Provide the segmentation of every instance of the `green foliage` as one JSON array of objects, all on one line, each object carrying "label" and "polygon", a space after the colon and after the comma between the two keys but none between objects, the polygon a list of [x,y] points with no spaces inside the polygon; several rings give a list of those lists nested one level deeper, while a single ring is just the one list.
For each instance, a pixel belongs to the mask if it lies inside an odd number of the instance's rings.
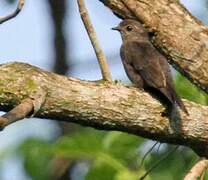
[{"label": "green foliage", "polygon": [[[182,179],[190,168],[191,168],[196,161],[197,161],[198,157],[190,150],[187,148],[181,147],[169,156],[161,163],[159,165],[155,170],[154,169],[150,175],[151,179],[169,180]],[[159,153],[155,152],[152,153],[149,161],[146,161],[146,169],[149,169],[152,165],[153,164],[158,161],[158,159],[165,156],[167,152],[171,151],[174,148],[170,145],[166,147],[164,151]]]},{"label": "green foliage", "polygon": [[200,104],[207,105],[208,103],[208,95],[193,84],[188,80],[178,73],[176,76],[175,81],[175,86],[176,90],[182,97],[191,101],[193,101]]},{"label": "green foliage", "polygon": [[[129,169],[128,166],[130,163],[134,162],[135,158],[138,158],[136,151],[140,144],[139,138],[132,135],[128,135],[123,133],[115,132],[106,133],[88,129],[87,131],[85,130],[76,134],[71,137],[64,137],[59,140],[55,145],[53,150],[54,154],[61,156],[67,157],[73,159],[86,159],[91,160],[92,164],[88,173],[87,179],[94,179],[92,178],[101,179],[106,178],[122,180],[121,178],[121,174],[129,176],[129,180],[134,180],[138,177],[137,172]],[[107,177],[103,176],[106,175]]]},{"label": "green foliage", "polygon": [[49,175],[47,167],[50,159],[51,158],[51,154],[49,152],[49,147],[50,145],[46,142],[42,140],[38,139],[30,139],[26,141],[19,147],[19,153],[22,154],[22,155],[24,159],[24,165],[25,169],[30,176],[31,176],[33,180],[45,180],[49,179]]},{"label": "green foliage", "polygon": [[113,180],[116,173],[116,170],[110,167],[106,164],[103,163],[98,160],[99,161],[95,161],[91,167],[91,168],[87,175],[86,176],[86,180],[97,180],[97,177],[99,177],[99,180],[104,180],[108,179],[109,180]]},{"label": "green foliage", "polygon": [[[138,180],[139,177],[156,162],[170,150],[169,146],[165,148],[162,153],[155,151],[145,160],[145,164],[143,167],[139,167],[141,159],[143,156],[139,150],[145,141],[137,136],[119,132],[110,132],[108,133],[101,131],[94,130],[90,128],[86,128],[71,136],[64,136],[60,138],[53,144],[39,140],[28,140],[19,148],[24,158],[26,172],[32,176],[32,179],[45,180],[50,179],[49,177],[50,163],[53,157],[64,157],[78,163],[79,160],[88,162],[89,170],[86,176],[86,180],[128,180]],[[147,180],[154,179],[166,180],[167,179],[181,179],[185,173],[193,164],[196,158],[191,151],[182,149],[183,151],[176,152],[163,162],[146,178]]]}]

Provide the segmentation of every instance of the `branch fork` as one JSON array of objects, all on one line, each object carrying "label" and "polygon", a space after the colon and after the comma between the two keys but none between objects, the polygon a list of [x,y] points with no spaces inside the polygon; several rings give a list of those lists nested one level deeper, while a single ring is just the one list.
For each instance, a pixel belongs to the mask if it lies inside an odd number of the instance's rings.
[{"label": "branch fork", "polygon": [[36,93],[36,94],[31,96],[31,98],[27,98],[21,101],[21,103],[8,112],[2,116],[0,118],[0,129],[2,130],[7,126],[19,120],[21,120],[27,117],[33,117],[41,108],[45,101],[46,97],[46,93],[43,92],[45,91],[40,91],[40,93]]}]

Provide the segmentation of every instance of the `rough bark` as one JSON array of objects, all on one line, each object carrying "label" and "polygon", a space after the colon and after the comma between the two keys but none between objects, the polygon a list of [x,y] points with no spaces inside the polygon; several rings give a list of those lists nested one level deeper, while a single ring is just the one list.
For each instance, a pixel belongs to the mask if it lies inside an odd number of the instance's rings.
[{"label": "rough bark", "polygon": [[157,48],[168,57],[171,64],[175,66],[178,70],[198,86],[208,92],[208,52],[207,48],[208,36],[208,29],[198,20],[194,17],[176,0],[175,1],[171,0],[99,0],[111,9],[117,15],[122,18],[135,18],[144,23],[148,28],[148,29],[154,33],[152,40]]},{"label": "rough bark", "polygon": [[118,84],[113,84],[101,82],[93,82],[83,81],[54,74],[23,63],[9,63],[0,65],[0,100],[1,104],[0,108],[7,111],[21,102],[21,100],[28,98],[33,98],[33,95],[43,91],[47,94],[45,102],[36,116],[41,118],[45,118],[78,123],[84,125],[91,126],[100,129],[118,130],[131,133],[163,142],[185,145],[194,149],[199,155],[208,157],[208,107],[196,104],[188,101],[184,101],[191,116],[186,116],[182,111],[172,119],[161,116],[164,111],[164,106],[148,94],[132,87],[128,87]]}]

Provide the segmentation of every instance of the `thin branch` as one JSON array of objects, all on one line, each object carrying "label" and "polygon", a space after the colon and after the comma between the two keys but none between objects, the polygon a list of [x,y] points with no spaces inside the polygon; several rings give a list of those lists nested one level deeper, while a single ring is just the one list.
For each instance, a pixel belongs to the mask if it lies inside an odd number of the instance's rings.
[{"label": "thin branch", "polygon": [[22,103],[18,105],[10,111],[2,116],[0,118],[0,129],[4,129],[6,126],[19,120],[22,120],[23,119],[34,111],[33,101],[32,100],[28,98],[29,99],[25,99]]},{"label": "thin branch", "polygon": [[141,176],[139,180],[144,180],[147,176],[149,174],[157,167],[158,167],[160,163],[170,156],[171,154],[177,150],[179,146],[174,147],[171,151],[170,151],[163,157],[158,161],[148,170],[147,169],[147,173],[146,171],[145,174]]},{"label": "thin branch", "polygon": [[208,168],[208,159],[203,158],[198,162],[196,163],[185,177],[184,180],[196,180],[202,177],[205,172]]},{"label": "thin branch", "polygon": [[144,162],[146,158],[152,151],[159,142],[155,142],[151,148],[146,152],[142,159],[139,167],[142,167]]},{"label": "thin branch", "polygon": [[18,6],[17,7],[15,11],[11,14],[7,16],[0,18],[0,24],[1,24],[15,17],[19,14],[22,9],[24,5],[25,0],[24,2],[24,0],[19,0]]},{"label": "thin branch", "polygon": [[201,176],[200,179],[200,180],[204,180],[205,175],[206,171],[204,171]]},{"label": "thin branch", "polygon": [[107,62],[106,58],[100,46],[97,38],[96,35],[95,31],[90,20],[90,18],[84,3],[84,0],[77,0],[79,8],[80,15],[85,26],[87,32],[92,44],[98,60],[100,66],[103,79],[107,81],[112,81],[110,71]]}]

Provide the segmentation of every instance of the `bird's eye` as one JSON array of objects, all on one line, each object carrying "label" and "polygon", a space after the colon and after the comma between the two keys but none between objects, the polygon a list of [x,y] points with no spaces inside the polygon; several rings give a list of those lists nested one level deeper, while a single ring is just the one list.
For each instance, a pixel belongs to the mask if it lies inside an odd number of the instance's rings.
[{"label": "bird's eye", "polygon": [[133,27],[131,26],[127,26],[126,29],[128,31],[132,31],[133,29]]}]

